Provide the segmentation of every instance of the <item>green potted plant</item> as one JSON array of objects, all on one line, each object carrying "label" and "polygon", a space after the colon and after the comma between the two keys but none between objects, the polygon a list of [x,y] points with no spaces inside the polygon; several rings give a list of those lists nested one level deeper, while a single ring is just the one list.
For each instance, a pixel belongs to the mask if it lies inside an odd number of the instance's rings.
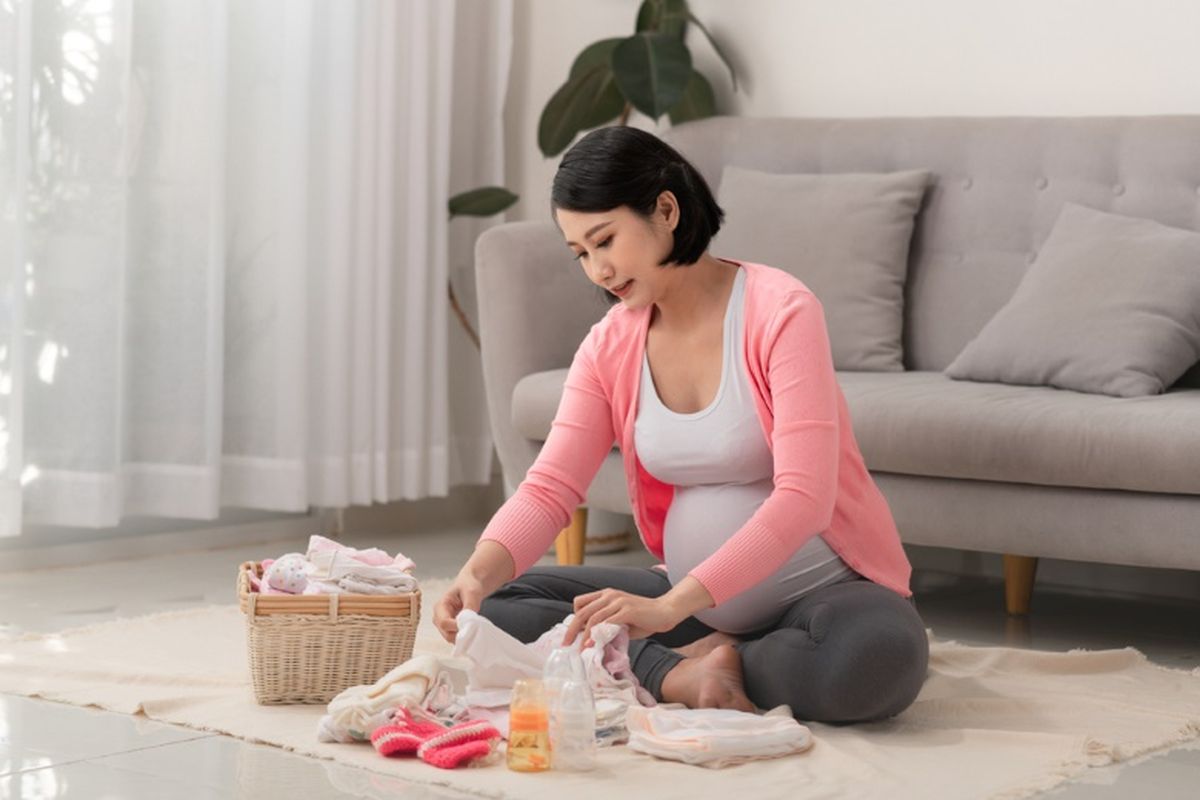
[{"label": "green potted plant", "polygon": [[[735,92],[738,80],[732,65],[714,38],[690,10],[686,0],[643,0],[639,7],[633,36],[606,38],[590,44],[575,58],[567,78],[543,108],[538,127],[538,147],[547,159],[565,151],[579,133],[613,122],[625,126],[634,108],[657,122],[665,112],[673,125],[715,115],[713,88],[707,78],[695,68],[685,40],[689,24],[700,30],[729,71]],[[485,217],[500,213],[513,205],[520,197],[503,187],[487,186],[457,194],[449,199],[449,216]],[[449,298],[454,311],[478,350],[480,342],[456,298],[452,283],[448,281]]]}]

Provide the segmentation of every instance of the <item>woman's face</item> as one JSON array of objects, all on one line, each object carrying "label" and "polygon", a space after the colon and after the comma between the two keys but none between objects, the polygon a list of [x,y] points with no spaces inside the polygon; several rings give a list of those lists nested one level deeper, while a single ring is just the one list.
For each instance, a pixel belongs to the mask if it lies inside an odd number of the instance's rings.
[{"label": "woman's face", "polygon": [[626,205],[606,212],[581,212],[555,209],[555,219],[566,241],[590,281],[608,290],[628,307],[640,307],[653,302],[676,277],[675,270],[657,265],[670,253],[674,243],[673,232],[678,220],[678,207],[671,191],[660,194],[658,206],[649,220],[642,218]]}]

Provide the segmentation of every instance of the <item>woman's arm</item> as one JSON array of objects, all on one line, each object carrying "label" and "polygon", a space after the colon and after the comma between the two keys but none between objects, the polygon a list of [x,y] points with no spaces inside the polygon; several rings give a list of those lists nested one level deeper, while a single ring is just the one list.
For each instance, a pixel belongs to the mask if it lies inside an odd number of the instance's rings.
[{"label": "woman's arm", "polygon": [[712,596],[702,583],[691,575],[687,575],[658,600],[669,609],[672,615],[679,622],[685,620],[697,611],[715,606]]},{"label": "woman's arm", "polygon": [[510,553],[504,546],[494,540],[479,540],[472,555],[459,571],[459,578],[469,578],[478,583],[483,597],[491,594],[515,577],[515,565]]},{"label": "woman's arm", "polygon": [[515,575],[521,575],[544,554],[553,540],[569,523],[574,510],[585,502],[587,490],[611,449],[616,438],[613,426],[611,402],[599,378],[597,367],[597,337],[604,320],[600,320],[592,329],[576,351],[564,385],[563,393],[548,436],[522,482],[491,519],[480,540],[497,542],[507,550],[513,562]]}]

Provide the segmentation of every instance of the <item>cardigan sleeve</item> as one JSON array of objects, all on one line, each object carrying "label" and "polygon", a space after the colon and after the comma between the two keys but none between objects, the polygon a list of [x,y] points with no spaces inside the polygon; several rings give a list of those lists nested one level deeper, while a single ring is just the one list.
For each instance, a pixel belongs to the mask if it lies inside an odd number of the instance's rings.
[{"label": "cardigan sleeve", "polygon": [[761,581],[778,569],[811,538],[827,529],[831,523],[838,484],[839,422],[838,388],[822,306],[811,292],[798,290],[786,294],[767,328],[767,382],[772,408],[773,491],[741,528],[690,572],[710,593],[718,605]]},{"label": "cardigan sleeve", "polygon": [[545,553],[555,538],[568,524],[575,509],[584,503],[587,490],[615,441],[610,399],[598,377],[596,337],[598,322],[578,348],[573,358],[550,432],[533,464],[516,490],[495,513],[481,535],[480,540],[496,540],[508,550],[515,563],[515,577],[521,575]]}]

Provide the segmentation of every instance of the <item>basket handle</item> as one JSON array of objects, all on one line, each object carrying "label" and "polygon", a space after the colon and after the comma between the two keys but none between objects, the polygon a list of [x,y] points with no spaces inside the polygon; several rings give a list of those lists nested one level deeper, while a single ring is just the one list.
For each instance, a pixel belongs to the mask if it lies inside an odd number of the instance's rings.
[{"label": "basket handle", "polygon": [[329,613],[330,621],[336,622],[338,620],[339,608],[339,600],[340,594],[334,593],[329,595],[330,600],[329,607]]}]

